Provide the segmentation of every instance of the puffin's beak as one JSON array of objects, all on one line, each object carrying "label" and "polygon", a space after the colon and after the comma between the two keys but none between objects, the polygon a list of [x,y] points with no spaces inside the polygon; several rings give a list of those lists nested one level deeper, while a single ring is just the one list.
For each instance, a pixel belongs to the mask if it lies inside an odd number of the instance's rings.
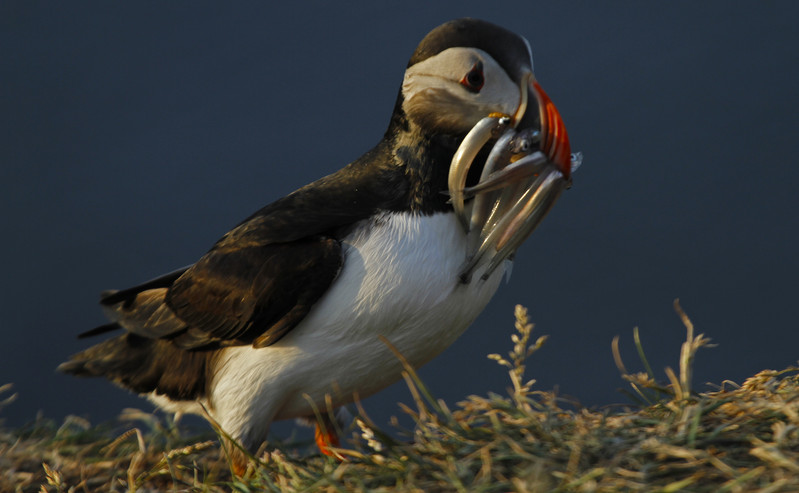
[{"label": "puffin's beak", "polygon": [[[580,164],[580,156],[573,161],[567,132],[559,112],[529,71],[522,79],[519,89],[521,95],[519,105],[512,116],[490,115],[479,122],[467,135],[452,160],[449,178],[449,191],[454,209],[468,235],[470,245],[466,263],[462,267],[460,277],[462,282],[469,282],[473,273],[481,266],[486,266],[481,277],[485,279],[514,252],[532,232],[551,208],[563,190],[569,186],[572,168]],[[467,172],[480,149],[495,138],[485,163],[478,184],[472,187],[465,187]],[[472,203],[465,203],[472,196]]]},{"label": "puffin's beak", "polygon": [[542,148],[552,162],[560,169],[563,174],[565,179],[569,180],[571,173],[571,151],[569,139],[564,123],[557,109],[547,95],[534,78],[531,78],[532,88],[538,100],[540,113],[542,142]]},{"label": "puffin's beak", "polygon": [[[523,79],[520,90],[522,95],[519,107],[514,116],[514,126],[523,129],[528,127],[539,128],[540,134],[540,148],[552,163],[556,165],[563,175],[565,179],[569,180],[571,173],[571,151],[568,135],[564,124],[559,112],[551,100],[535,79],[536,78],[529,72]],[[537,105],[538,112],[535,111]]]}]

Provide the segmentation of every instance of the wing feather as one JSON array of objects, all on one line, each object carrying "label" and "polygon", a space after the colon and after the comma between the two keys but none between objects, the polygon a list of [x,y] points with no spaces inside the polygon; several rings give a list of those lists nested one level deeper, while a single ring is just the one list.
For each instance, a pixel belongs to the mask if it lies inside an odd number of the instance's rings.
[{"label": "wing feather", "polygon": [[166,305],[182,320],[192,328],[191,337],[204,343],[217,342],[225,344],[252,344],[257,338],[259,347],[272,344],[300,322],[337,276],[343,262],[340,242],[334,238],[319,236],[286,243],[209,252],[173,284],[166,297]]},{"label": "wing feather", "polygon": [[[128,289],[103,293],[101,301],[112,320],[130,333],[150,339],[168,339],[183,350],[249,344],[260,347],[274,344],[300,323],[335,280],[344,262],[340,239],[349,228],[380,210],[396,210],[407,206],[408,184],[406,177],[393,163],[393,153],[384,140],[380,145],[340,171],[319,180],[259,210],[221,238],[198,262]],[[83,333],[88,336],[103,333],[116,328],[114,323]]]}]

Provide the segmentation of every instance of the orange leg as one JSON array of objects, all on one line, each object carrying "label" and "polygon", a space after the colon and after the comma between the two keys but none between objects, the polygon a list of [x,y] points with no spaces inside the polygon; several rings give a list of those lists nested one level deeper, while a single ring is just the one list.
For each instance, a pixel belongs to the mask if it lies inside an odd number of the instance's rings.
[{"label": "orange leg", "polygon": [[321,423],[317,421],[315,428],[315,442],[321,452],[326,455],[334,457],[341,458],[337,454],[330,450],[330,447],[340,447],[340,441],[335,429],[334,425],[327,415],[323,415],[321,418]]},{"label": "orange leg", "polygon": [[243,478],[246,475],[250,462],[249,458],[240,450],[228,442],[226,451],[229,455],[231,469],[235,477]]},{"label": "orange leg", "polygon": [[247,473],[248,463],[241,460],[236,460],[234,459],[231,464],[231,468],[234,475],[239,478],[243,478]]}]

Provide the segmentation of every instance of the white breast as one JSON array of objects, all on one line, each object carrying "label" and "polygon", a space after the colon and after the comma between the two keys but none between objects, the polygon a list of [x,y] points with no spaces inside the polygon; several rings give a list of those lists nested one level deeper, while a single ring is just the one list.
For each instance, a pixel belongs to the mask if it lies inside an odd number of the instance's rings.
[{"label": "white breast", "polygon": [[208,405],[223,428],[240,437],[263,434],[272,420],[314,414],[307,399],[322,407],[325,395],[330,393],[336,406],[351,401],[353,392],[365,397],[398,380],[401,375],[401,365],[379,336],[385,337],[416,367],[423,365],[455,341],[483,309],[499,285],[504,269],[498,269],[487,281],[481,281],[479,272],[469,284],[459,284],[457,274],[466,257],[465,236],[453,213],[423,216],[400,213],[387,213],[365,222],[344,240],[345,261],[340,275],[302,323],[276,344],[266,348],[236,347],[225,349],[220,360]]}]

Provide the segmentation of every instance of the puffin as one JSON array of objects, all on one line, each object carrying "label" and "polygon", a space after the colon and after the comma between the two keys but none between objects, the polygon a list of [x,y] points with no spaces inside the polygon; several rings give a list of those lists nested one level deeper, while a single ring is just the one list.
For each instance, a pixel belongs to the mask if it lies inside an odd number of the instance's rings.
[{"label": "puffin", "polygon": [[[259,209],[224,235],[195,263],[127,289],[102,292],[100,303],[111,322],[79,335],[84,338],[107,334],[109,338],[74,355],[57,369],[80,377],[103,377],[149,400],[167,412],[202,415],[223,433],[234,472],[243,474],[252,455],[266,442],[271,422],[299,417],[316,421],[316,443],[329,456],[339,443],[333,415],[319,410],[334,409],[373,394],[402,378],[403,363],[419,368],[452,344],[483,310],[499,286],[519,246],[570,181],[574,160],[560,115],[534,76],[530,45],[525,38],[489,22],[465,17],[438,26],[424,37],[409,60],[387,129],[381,140],[354,162]],[[505,148],[495,152],[498,141],[522,134],[513,129],[527,129],[522,153],[510,158]],[[491,154],[504,154],[505,169],[486,169]],[[469,232],[474,220],[492,228],[490,235]],[[496,201],[476,206],[493,192]]]}]

